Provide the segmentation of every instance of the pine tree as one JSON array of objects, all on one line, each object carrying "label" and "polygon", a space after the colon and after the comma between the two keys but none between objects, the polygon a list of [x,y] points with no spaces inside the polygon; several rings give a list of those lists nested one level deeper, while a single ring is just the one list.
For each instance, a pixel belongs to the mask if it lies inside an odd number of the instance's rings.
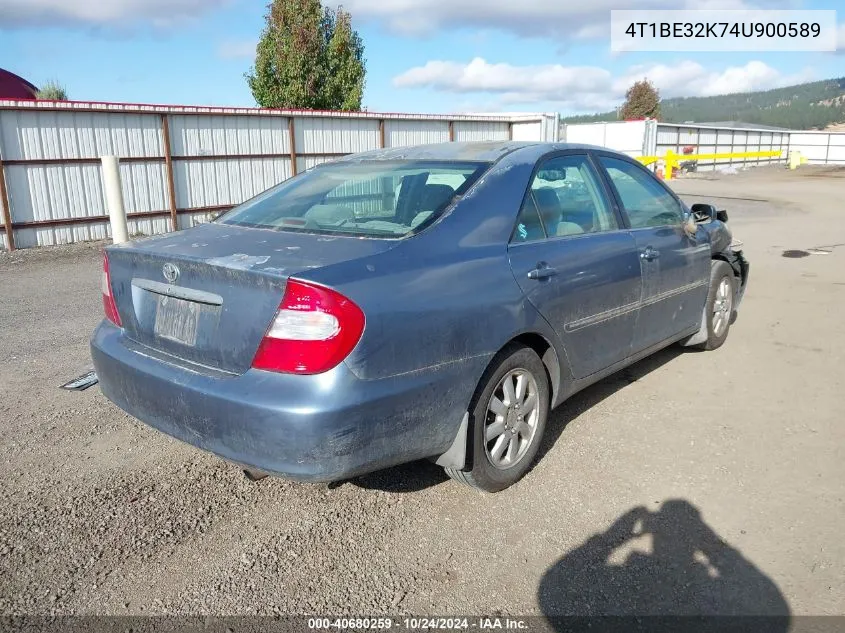
[{"label": "pine tree", "polygon": [[255,64],[246,77],[256,102],[263,107],[320,109],[349,111],[361,109],[365,77],[364,47],[360,37],[351,27],[351,15],[340,7],[336,10],[322,7],[320,0],[273,0],[266,16],[266,24],[258,44]]}]

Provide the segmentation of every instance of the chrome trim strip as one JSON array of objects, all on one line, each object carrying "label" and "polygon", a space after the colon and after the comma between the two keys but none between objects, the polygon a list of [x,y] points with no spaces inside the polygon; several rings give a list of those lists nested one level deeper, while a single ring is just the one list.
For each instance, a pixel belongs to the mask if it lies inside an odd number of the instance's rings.
[{"label": "chrome trim strip", "polygon": [[209,305],[222,306],[223,302],[223,298],[216,294],[199,290],[191,289],[140,278],[133,278],[131,281],[132,286],[139,288],[158,294]]},{"label": "chrome trim strip", "polygon": [[646,307],[663,300],[689,291],[702,286],[709,285],[709,280],[705,280],[691,283],[669,291],[664,292],[649,298],[642,301],[641,307]]},{"label": "chrome trim strip", "polygon": [[672,297],[709,284],[709,280],[705,280],[691,283],[659,294],[649,298],[628,304],[570,322],[564,325],[565,332],[573,332],[612,319]]},{"label": "chrome trim strip", "polygon": [[642,300],[634,302],[593,315],[576,320],[566,324],[563,329],[567,332],[572,332],[631,312],[641,307]]}]

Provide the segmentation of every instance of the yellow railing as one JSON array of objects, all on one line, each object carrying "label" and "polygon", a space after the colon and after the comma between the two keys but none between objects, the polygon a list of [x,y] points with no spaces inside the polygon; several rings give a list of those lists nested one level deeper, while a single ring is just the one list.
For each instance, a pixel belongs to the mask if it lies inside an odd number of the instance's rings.
[{"label": "yellow railing", "polygon": [[664,156],[645,156],[636,158],[644,165],[649,165],[659,161],[664,161],[665,166],[664,171],[664,179],[670,180],[675,169],[680,163],[692,160],[720,160],[738,158],[769,158],[782,157],[783,150],[748,152],[717,153],[705,154],[677,154],[671,150],[667,150]]}]

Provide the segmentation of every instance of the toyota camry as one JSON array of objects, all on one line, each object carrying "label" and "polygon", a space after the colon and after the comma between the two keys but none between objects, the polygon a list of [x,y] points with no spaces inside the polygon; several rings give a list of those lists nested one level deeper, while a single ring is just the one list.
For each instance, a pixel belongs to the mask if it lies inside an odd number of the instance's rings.
[{"label": "toyota camry", "polygon": [[107,247],[103,262],[102,294],[105,317],[92,336],[91,352],[103,393],[121,409],[163,432],[253,470],[294,479],[317,481],[339,480],[413,460],[431,458],[458,481],[486,491],[498,491],[520,480],[536,457],[550,411],[582,388],[673,343],[715,350],[724,343],[747,285],[749,265],[726,226],[727,213],[705,203],[688,208],[663,182],[632,158],[596,146],[513,142],[455,143],[383,150],[347,156],[299,174],[210,222],[187,230]]}]

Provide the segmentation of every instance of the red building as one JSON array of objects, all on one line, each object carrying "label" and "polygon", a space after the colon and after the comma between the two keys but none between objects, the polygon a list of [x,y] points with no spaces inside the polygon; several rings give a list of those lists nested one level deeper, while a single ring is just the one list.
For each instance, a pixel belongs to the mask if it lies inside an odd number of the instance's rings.
[{"label": "red building", "polygon": [[24,79],[10,72],[0,68],[0,98],[21,99],[36,99],[38,88]]}]

